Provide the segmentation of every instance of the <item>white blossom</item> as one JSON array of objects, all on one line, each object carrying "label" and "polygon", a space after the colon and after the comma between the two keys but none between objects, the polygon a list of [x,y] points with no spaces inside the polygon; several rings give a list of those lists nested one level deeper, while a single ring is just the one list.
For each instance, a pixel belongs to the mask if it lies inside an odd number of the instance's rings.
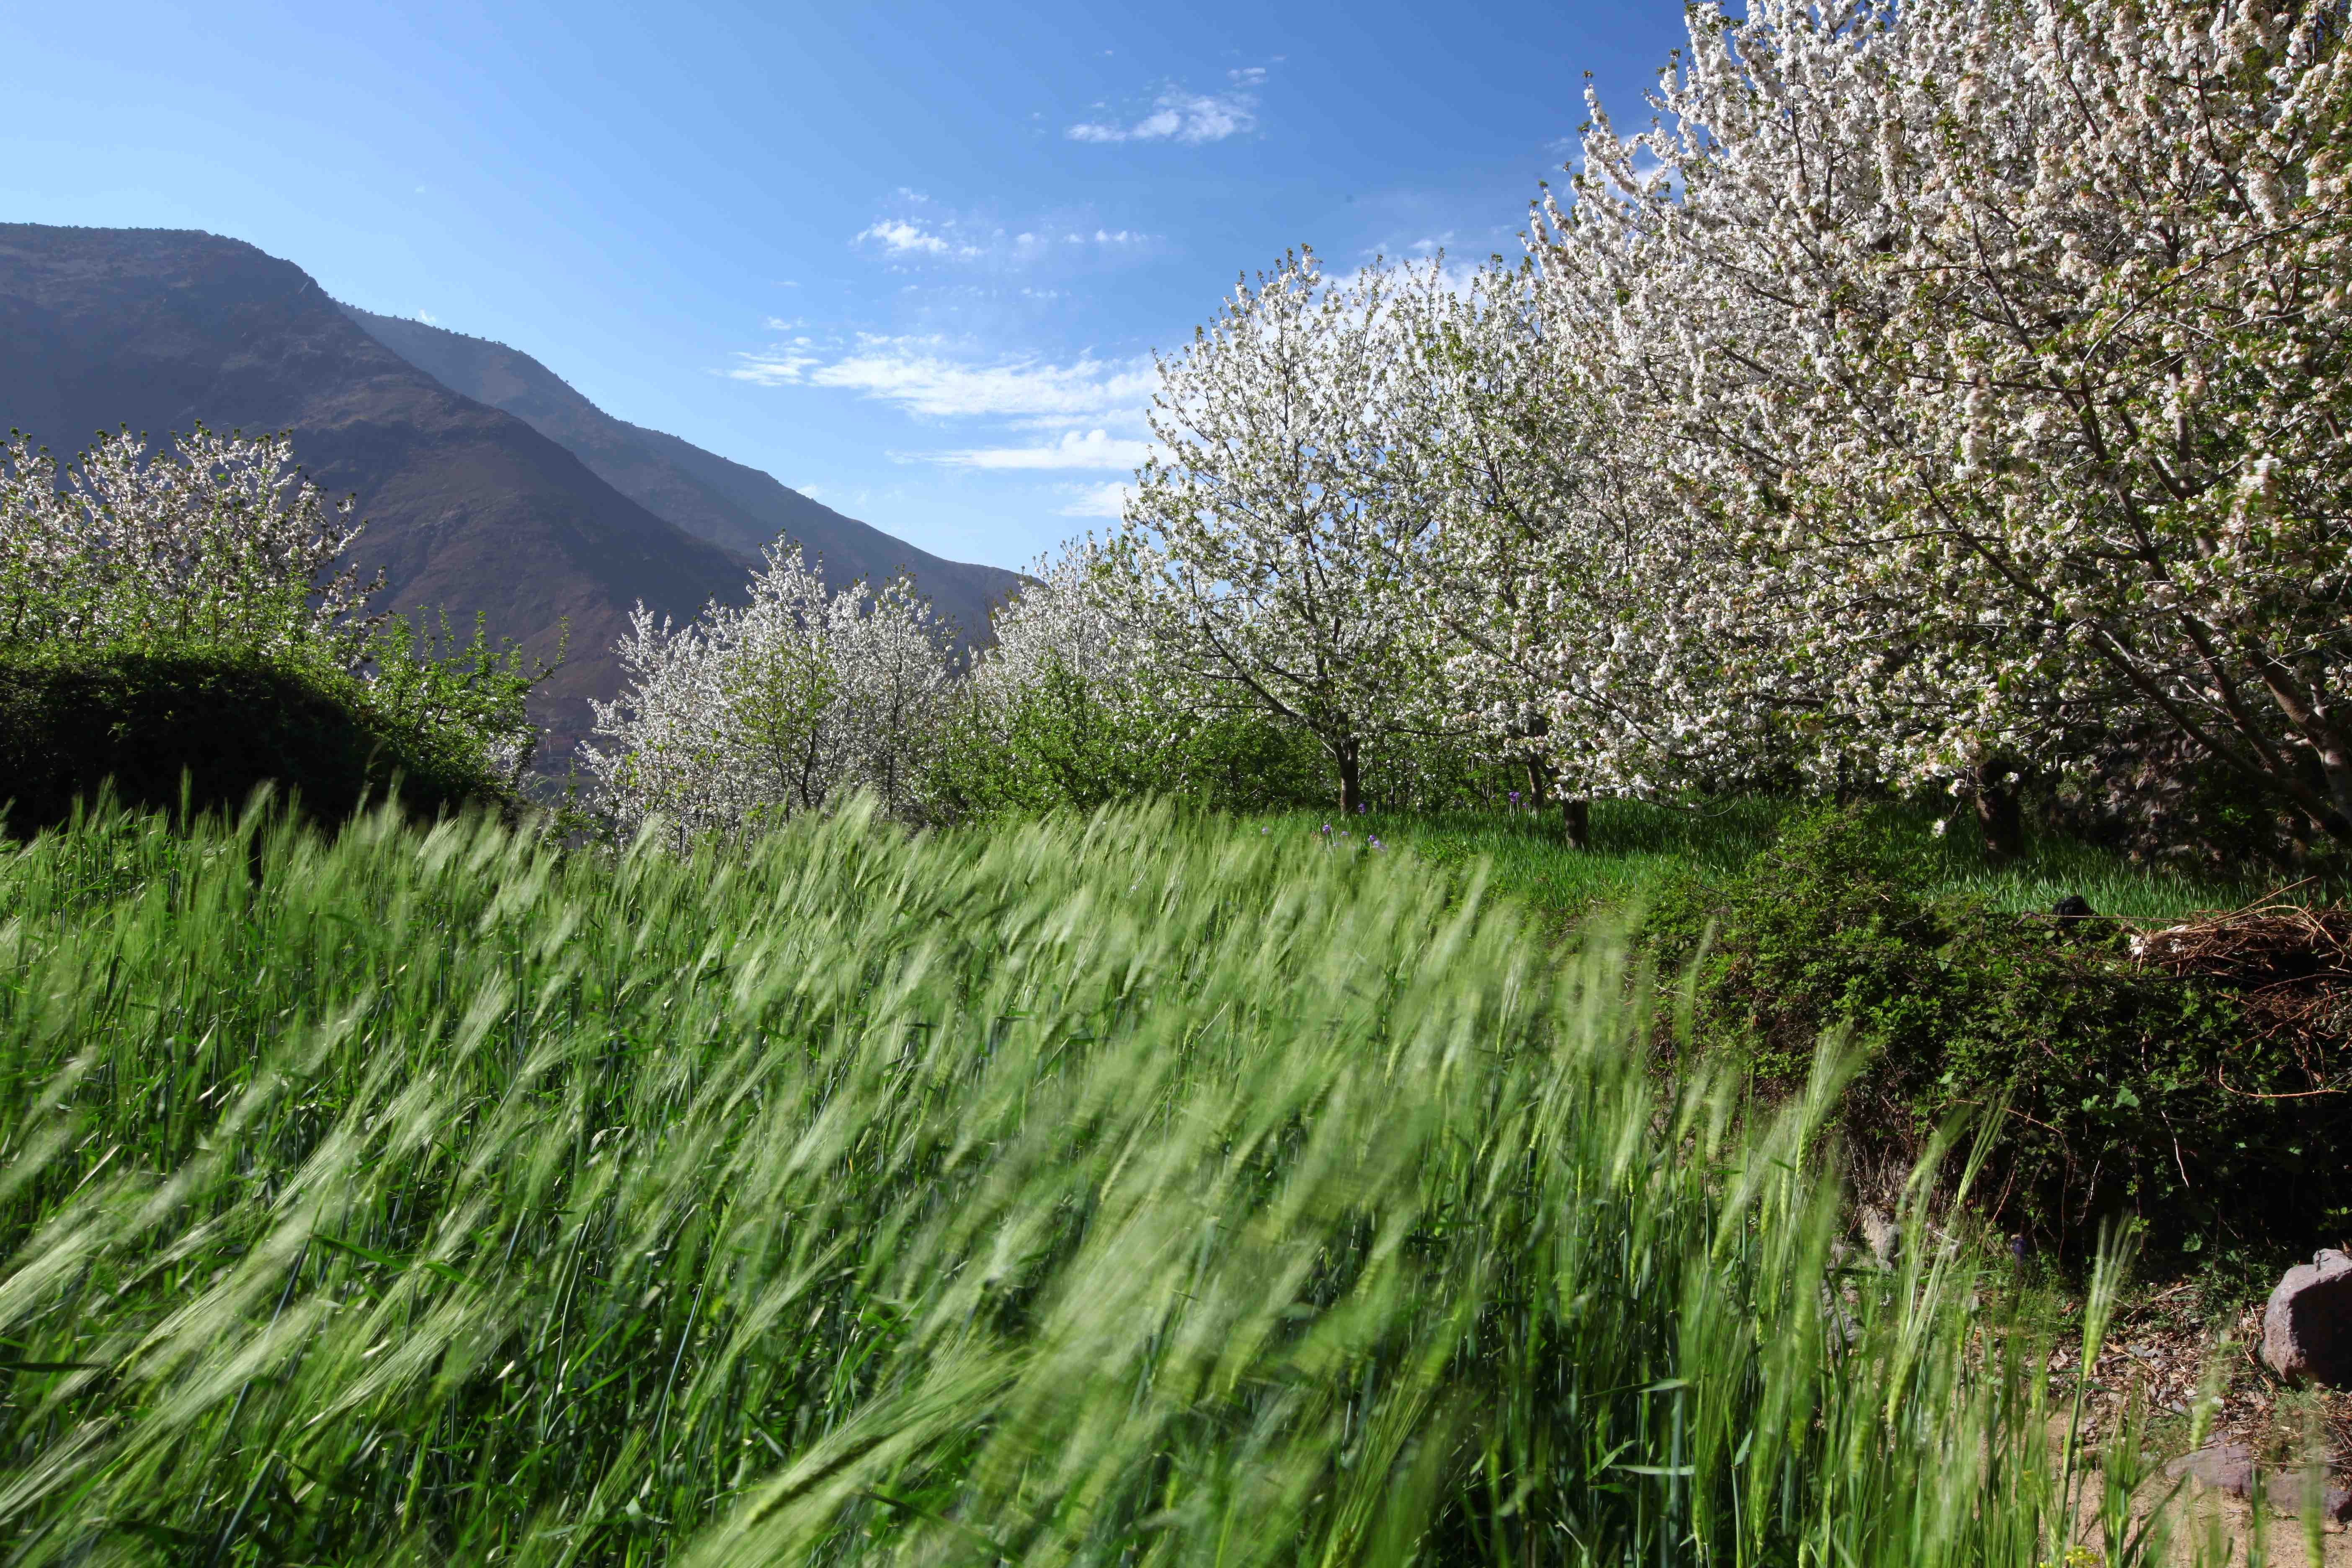
[{"label": "white blossom", "polygon": [[1287,257],[1272,273],[1238,283],[1218,316],[1180,353],[1161,359],[1150,424],[1160,450],[1145,462],[1112,548],[1115,580],[1129,585],[1121,614],[1180,680],[1193,681],[1214,700],[1259,710],[1315,734],[1333,761],[1343,810],[1359,805],[1363,742],[1401,722],[1412,639],[1396,562],[1425,523],[1426,497],[1391,437],[1398,416],[1389,274],[1370,268],[1343,286],[1328,283],[1310,251]]},{"label": "white blossom", "polygon": [[2291,800],[2329,832],[2352,835],[2352,731],[2347,728],[2347,545],[2352,545],[2352,341],[2346,330],[2352,91],[2337,6],[1923,0],[1820,7],[1757,0],[1742,19],[1694,11],[1689,57],[1657,90],[1658,129],[1622,139],[1596,107],[1572,193],[1543,207],[1539,315],[1570,368],[1563,381],[1635,437],[1688,530],[1718,529],[1727,558],[1694,574],[1669,618],[1737,653],[1738,689],[1762,715],[1815,714],[1818,766],[1852,758],[1898,781],[1999,774],[2020,762],[2086,766],[2117,733],[2175,734]]},{"label": "white blossom", "polygon": [[361,531],[349,500],[332,505],[294,468],[288,438],[221,436],[198,426],[167,455],[148,456],[145,440],[126,431],[101,439],[60,476],[58,463],[19,434],[0,453],[0,638],[28,643],[59,640],[96,645],[167,637],[244,644],[269,653],[306,641],[354,667],[366,656],[361,604],[382,582],[365,583],[341,560]]},{"label": "white blossom", "polygon": [[797,546],[768,550],[765,568],[752,577],[748,606],[710,605],[696,622],[676,627],[638,605],[627,637],[617,646],[628,683],[614,702],[592,702],[595,728],[581,756],[621,829],[631,834],[657,820],[683,840],[704,833],[733,834],[836,803],[856,790],[871,790],[886,811],[905,819],[920,816],[920,764],[952,672],[946,630],[904,576],[871,591],[861,583],[831,594]]}]

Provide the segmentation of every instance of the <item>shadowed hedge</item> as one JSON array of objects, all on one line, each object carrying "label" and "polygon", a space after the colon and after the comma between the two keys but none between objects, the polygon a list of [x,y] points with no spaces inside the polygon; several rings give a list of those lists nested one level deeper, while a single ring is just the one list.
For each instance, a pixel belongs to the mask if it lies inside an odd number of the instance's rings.
[{"label": "shadowed hedge", "polygon": [[51,657],[0,653],[0,800],[8,803],[0,831],[18,838],[68,821],[77,799],[89,800],[106,782],[126,805],[158,810],[236,811],[265,782],[314,822],[340,822],[399,783],[400,796],[413,814],[430,817],[475,800],[499,800],[506,793],[476,758],[414,726],[394,722],[371,710],[358,679],[231,651],[193,649]]}]

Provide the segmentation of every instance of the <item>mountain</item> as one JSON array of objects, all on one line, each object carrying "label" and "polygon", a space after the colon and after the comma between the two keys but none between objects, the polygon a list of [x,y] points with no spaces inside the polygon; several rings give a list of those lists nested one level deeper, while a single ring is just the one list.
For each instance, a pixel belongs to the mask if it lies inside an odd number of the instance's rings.
[{"label": "mountain", "polygon": [[660,613],[689,618],[714,595],[740,596],[746,577],[740,561],[618,492],[566,449],[517,417],[452,391],[362,331],[301,268],[238,241],[195,231],[94,229],[0,224],[0,421],[65,454],[79,449],[93,433],[129,425],[162,444],[194,426],[291,433],[299,463],[330,495],[356,494],[367,526],[352,554],[365,568],[386,571],[388,608],[442,607],[461,630],[481,611],[494,632],[550,655],[567,619],[572,657],[535,698],[534,711],[563,749],[586,722],[585,697],[612,695],[620,675],[610,649],[639,598]]},{"label": "mountain", "polygon": [[787,532],[824,557],[828,579],[881,578],[906,568],[961,627],[985,635],[988,607],[1021,580],[1012,572],[940,561],[681,439],[612,419],[528,356],[496,344],[339,307],[301,268],[239,241],[196,231],[100,229],[0,223],[0,421],[67,455],[122,425],[151,435],[154,447],[194,426],[292,434],[298,462],[331,496],[356,495],[366,527],[352,557],[387,578],[378,607],[442,609],[461,632],[481,613],[494,633],[549,657],[568,623],[569,658],[533,698],[533,716],[551,730],[549,754],[566,755],[588,722],[587,698],[613,696],[622,675],[612,649],[640,599],[658,615],[690,620],[710,599],[739,600],[760,546]]},{"label": "mountain", "polygon": [[860,578],[878,583],[904,572],[967,635],[986,636],[989,611],[1022,583],[1021,575],[1000,568],[945,561],[785,487],[767,473],[730,461],[670,435],[635,426],[605,413],[534,358],[505,345],[410,320],[379,315],[345,306],[350,317],[386,347],[456,392],[519,417],[579,458],[593,473],[656,515],[753,563],[779,535],[788,535],[823,563],[824,578],[835,589]]}]

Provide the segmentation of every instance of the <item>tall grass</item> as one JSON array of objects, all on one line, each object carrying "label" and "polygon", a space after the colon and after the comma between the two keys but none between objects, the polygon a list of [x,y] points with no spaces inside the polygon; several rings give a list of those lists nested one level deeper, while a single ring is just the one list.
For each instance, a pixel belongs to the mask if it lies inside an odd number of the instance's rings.
[{"label": "tall grass", "polygon": [[1134,812],[982,835],[908,838],[855,813],[794,827],[733,856],[575,858],[478,822],[415,833],[381,816],[320,839],[259,813],[185,833],[101,811],[0,860],[0,1533],[16,1563],[2032,1563],[2095,1513],[2053,1439],[2034,1349],[2004,1326],[1999,1278],[1962,1249],[1922,1247],[1887,1275],[1837,1263],[1837,1190],[1820,1152],[1837,1065],[1779,1114],[1747,1116],[1722,1082],[1656,1078],[1622,975],[1599,948],[1559,972],[1515,915],[1406,861]]}]

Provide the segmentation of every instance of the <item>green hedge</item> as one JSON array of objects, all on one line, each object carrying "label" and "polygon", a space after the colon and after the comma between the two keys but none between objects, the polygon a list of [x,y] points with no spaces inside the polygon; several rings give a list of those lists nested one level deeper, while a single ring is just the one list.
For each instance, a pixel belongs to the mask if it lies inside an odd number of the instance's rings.
[{"label": "green hedge", "polygon": [[0,654],[0,800],[8,803],[2,831],[19,837],[68,820],[76,798],[89,798],[108,780],[118,797],[137,806],[177,810],[184,775],[189,804],[198,811],[240,807],[257,785],[268,781],[314,820],[339,821],[398,782],[401,798],[418,813],[430,816],[475,800],[503,801],[505,791],[475,755],[421,727],[391,721],[372,709],[363,685],[352,676],[281,664],[247,653],[191,649],[38,657],[19,652]]},{"label": "green hedge", "polygon": [[2213,1243],[2338,1237],[2352,1215],[2352,1162],[2345,1158],[2340,1098],[2264,1099],[2312,1087],[2290,1043],[2249,1030],[2227,986],[2141,970],[2113,922],[2060,923],[1997,911],[1972,897],[1928,895],[1932,870],[1868,812],[1848,811],[1803,819],[1734,876],[1683,875],[1667,885],[1645,916],[1644,937],[1666,975],[1695,966],[1694,1039],[1699,1049],[1741,1051],[1767,1092],[1798,1084],[1823,1030],[1848,1029],[1871,1056],[1850,1095],[1846,1126],[1862,1154],[1906,1155],[1953,1112],[2000,1117],[1985,1194],[2011,1226],[2077,1244],[2095,1239],[2100,1220],[2129,1212],[2147,1221],[2158,1244],[2192,1253]]}]

